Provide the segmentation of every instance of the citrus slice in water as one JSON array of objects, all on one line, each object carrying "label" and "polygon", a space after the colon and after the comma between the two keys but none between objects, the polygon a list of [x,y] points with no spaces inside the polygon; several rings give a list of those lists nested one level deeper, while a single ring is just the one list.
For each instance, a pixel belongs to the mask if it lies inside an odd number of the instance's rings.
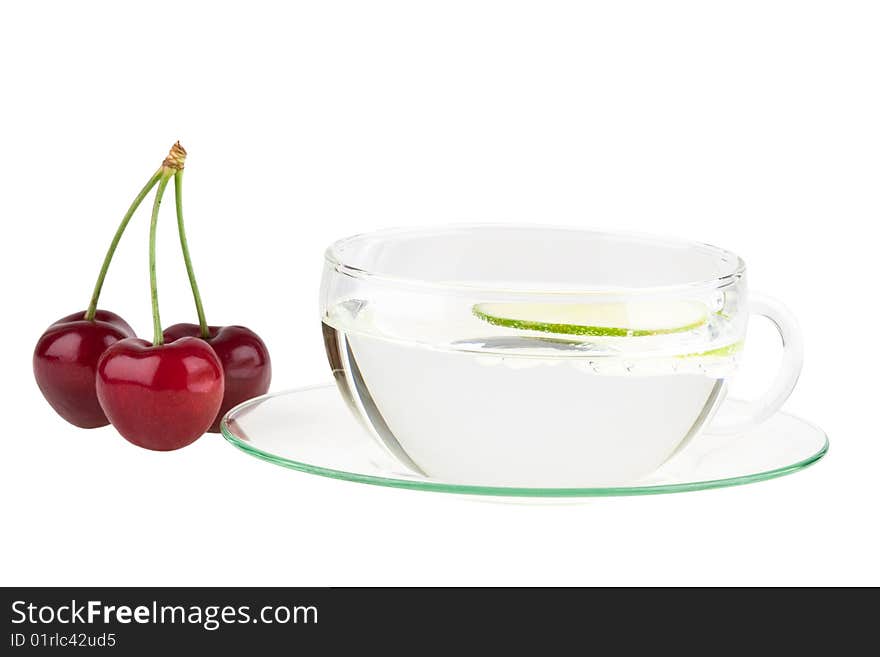
[{"label": "citrus slice in water", "polygon": [[484,303],[473,305],[473,315],[493,325],[517,329],[539,331],[560,334],[602,336],[644,336],[668,334],[687,331],[700,327],[708,320],[708,310],[704,304],[693,301],[668,301],[664,302],[575,303],[565,304],[537,303]]}]

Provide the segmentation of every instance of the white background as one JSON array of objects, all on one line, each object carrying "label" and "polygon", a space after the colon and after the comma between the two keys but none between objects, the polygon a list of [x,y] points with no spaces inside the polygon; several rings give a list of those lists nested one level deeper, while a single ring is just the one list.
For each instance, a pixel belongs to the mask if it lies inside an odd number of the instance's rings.
[{"label": "white background", "polygon": [[[3,231],[3,448],[0,457],[0,584],[236,584],[880,584],[878,533],[877,304],[876,266],[880,168],[880,15],[870,2],[444,2],[185,3],[7,2],[0,11],[0,176]],[[31,371],[32,345],[49,322],[86,305],[104,250],[127,204],[178,137],[189,151],[186,202],[191,246],[211,324],[244,323],[262,334],[273,353],[276,390],[329,380],[318,324],[317,296],[323,249],[332,239],[375,228],[469,220],[517,220],[679,235],[728,247],[747,259],[753,288],[782,297],[803,322],[807,359],[801,382],[785,408],[826,428],[833,446],[826,460],[801,474],[752,486],[699,493],[552,506],[502,505],[318,479],[250,459],[213,434],[176,453],[150,453],[128,444],[111,429],[80,431],[54,415],[36,388]],[[146,212],[135,218],[110,271],[101,305],[123,314],[142,335],[150,335]],[[164,324],[194,319],[168,203],[160,227],[160,293]],[[756,322],[744,378],[757,388],[773,369],[770,330]]]}]

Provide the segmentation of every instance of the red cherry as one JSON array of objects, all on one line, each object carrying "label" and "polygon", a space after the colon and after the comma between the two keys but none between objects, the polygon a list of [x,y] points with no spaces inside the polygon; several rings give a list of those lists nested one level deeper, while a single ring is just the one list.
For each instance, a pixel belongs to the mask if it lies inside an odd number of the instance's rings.
[{"label": "red cherry", "polygon": [[223,398],[224,382],[222,366],[216,354],[203,340],[183,338],[170,344],[154,345],[145,340],[130,338],[118,342],[105,351],[98,362],[97,381],[97,396],[107,417],[122,436],[134,444],[151,450],[166,451],[181,448],[195,441],[211,426]]},{"label": "red cherry", "polygon": [[98,360],[106,349],[120,340],[135,336],[134,330],[120,317],[111,311],[97,310],[94,321],[84,320],[85,311],[74,313],[56,321],[46,329],[37,342],[33,356],[33,371],[40,390],[53,409],[68,422],[82,428],[95,428],[107,425],[108,420],[97,399],[95,381]]},{"label": "red cherry", "polygon": [[[266,393],[269,389],[271,378],[271,363],[269,354],[265,344],[257,334],[244,326],[209,326],[209,337],[205,340],[213,349],[222,364],[225,381],[225,391],[220,409],[209,431],[218,433],[220,420],[231,408],[244,401]],[[163,331],[164,340],[169,343],[184,337],[201,337],[200,327],[196,324],[180,323],[169,327]]]}]

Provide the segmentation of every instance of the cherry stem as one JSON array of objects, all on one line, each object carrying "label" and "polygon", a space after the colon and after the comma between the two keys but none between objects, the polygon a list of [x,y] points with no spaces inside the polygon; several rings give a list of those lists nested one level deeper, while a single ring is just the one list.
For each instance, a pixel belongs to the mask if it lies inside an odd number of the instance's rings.
[{"label": "cherry stem", "polygon": [[97,279],[84,319],[93,321],[97,310],[97,306],[105,278],[119,242],[133,215],[146,196],[159,180],[162,174],[161,167],[149,180],[133,201],[123,218],[110,244]]},{"label": "cherry stem", "polygon": [[158,216],[162,198],[166,187],[173,172],[164,167],[160,171],[160,176],[152,210],[149,241],[149,268],[153,326],[153,346],[159,346],[164,342],[159,311],[156,271],[156,233]]},{"label": "cherry stem", "polygon": [[183,180],[183,169],[174,172],[176,210],[180,243],[187,272],[192,291],[198,317],[201,335],[202,339],[208,339],[210,335],[197,282],[192,264],[188,246],[184,223],[183,212],[182,186]]}]

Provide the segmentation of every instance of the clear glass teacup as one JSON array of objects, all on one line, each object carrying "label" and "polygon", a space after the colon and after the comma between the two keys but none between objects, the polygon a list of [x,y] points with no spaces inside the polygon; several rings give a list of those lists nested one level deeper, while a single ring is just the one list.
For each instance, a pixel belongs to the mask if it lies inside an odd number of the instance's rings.
[{"label": "clear glass teacup", "polygon": [[[771,416],[791,393],[801,368],[802,346],[796,322],[780,303],[747,294],[745,265],[737,255],[709,245],[653,237],[540,226],[485,224],[381,231],[340,240],[326,250],[320,304],[328,358],[341,393],[369,432],[400,461],[401,466],[445,481],[488,486],[594,487],[626,484],[648,475],[701,432],[741,432]],[[784,350],[781,371],[762,398],[750,404],[748,416],[713,419],[737,366],[751,312],[769,317],[782,335]]]}]

